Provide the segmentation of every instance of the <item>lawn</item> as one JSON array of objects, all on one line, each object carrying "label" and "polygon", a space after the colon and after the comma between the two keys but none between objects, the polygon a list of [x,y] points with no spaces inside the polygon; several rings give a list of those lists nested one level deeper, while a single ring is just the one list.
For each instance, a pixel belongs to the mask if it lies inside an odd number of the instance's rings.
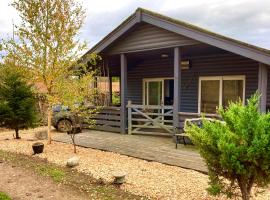
[{"label": "lawn", "polygon": [[11,200],[11,199],[6,193],[2,192],[0,192],[0,200]]}]

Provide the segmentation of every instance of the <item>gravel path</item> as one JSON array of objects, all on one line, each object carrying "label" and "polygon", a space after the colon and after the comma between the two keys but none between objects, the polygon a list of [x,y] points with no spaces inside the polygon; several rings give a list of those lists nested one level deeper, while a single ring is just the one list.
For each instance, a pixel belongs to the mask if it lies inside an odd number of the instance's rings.
[{"label": "gravel path", "polygon": [[[207,187],[208,177],[205,175],[195,171],[185,169],[178,167],[170,166],[154,162],[150,162],[114,153],[91,149],[78,147],[78,153],[77,154],[80,158],[80,165],[76,167],[79,171],[90,174],[96,178],[100,178],[107,182],[112,182],[113,178],[112,174],[116,171],[124,171],[128,173],[127,178],[127,183],[120,187],[123,189],[131,193],[146,196],[152,199],[168,199],[172,200],[177,199],[194,199],[198,200],[227,199],[223,197],[215,198],[209,196],[205,190]],[[29,139],[33,138],[33,132],[43,129],[41,128],[33,130],[27,131],[27,134],[21,134],[23,139],[19,140],[13,140],[11,132],[5,131],[0,134],[0,149],[12,152],[21,153],[31,155],[32,151],[31,146],[34,141],[29,141]],[[65,165],[67,159],[74,155],[72,145],[54,142],[50,146],[46,145],[46,141],[42,141],[45,143],[45,152],[36,156],[47,159],[50,162],[63,166]],[[265,194],[261,194],[260,196],[252,199],[270,199],[270,192],[268,188]],[[4,140],[8,138],[11,140]]]}]

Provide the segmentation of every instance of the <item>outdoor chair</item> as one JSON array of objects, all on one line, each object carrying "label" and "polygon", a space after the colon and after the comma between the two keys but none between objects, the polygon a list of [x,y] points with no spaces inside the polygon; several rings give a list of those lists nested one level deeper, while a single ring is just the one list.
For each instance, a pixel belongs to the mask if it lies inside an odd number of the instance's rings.
[{"label": "outdoor chair", "polygon": [[181,140],[185,146],[187,143],[185,138],[188,137],[183,131],[178,132],[180,133],[175,133],[174,136],[175,146],[176,150],[178,148],[178,144],[180,144]]}]

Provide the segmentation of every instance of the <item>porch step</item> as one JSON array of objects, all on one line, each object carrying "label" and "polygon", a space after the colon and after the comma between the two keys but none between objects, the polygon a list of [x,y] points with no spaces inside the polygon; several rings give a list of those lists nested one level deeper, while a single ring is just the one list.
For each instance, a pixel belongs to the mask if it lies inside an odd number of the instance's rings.
[{"label": "porch step", "polygon": [[170,137],[174,135],[170,133],[160,132],[154,132],[140,131],[132,131],[132,134],[148,135],[155,136],[170,136]]}]

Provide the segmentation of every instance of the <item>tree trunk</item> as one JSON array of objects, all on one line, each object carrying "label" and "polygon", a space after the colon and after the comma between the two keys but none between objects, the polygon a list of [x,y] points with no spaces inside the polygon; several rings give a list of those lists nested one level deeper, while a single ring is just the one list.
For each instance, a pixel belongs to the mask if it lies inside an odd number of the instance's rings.
[{"label": "tree trunk", "polygon": [[250,194],[246,191],[242,191],[241,189],[242,199],[245,200],[249,200],[250,198]]},{"label": "tree trunk", "polygon": [[15,139],[20,139],[19,134],[19,130],[17,126],[15,129]]},{"label": "tree trunk", "polygon": [[243,200],[250,200],[250,198],[251,188],[247,182],[249,181],[242,178],[238,178],[237,181],[238,179],[238,184],[240,188],[242,197]]},{"label": "tree trunk", "polygon": [[[76,154],[77,153],[76,149],[75,136],[75,132],[73,132],[71,135],[71,137],[74,149],[74,153]],[[71,130],[73,131],[75,130]]]},{"label": "tree trunk", "polygon": [[48,125],[47,130],[48,140],[48,144],[51,144],[51,139],[52,141],[51,136],[51,126],[52,112],[51,106],[49,105],[47,112]]}]

